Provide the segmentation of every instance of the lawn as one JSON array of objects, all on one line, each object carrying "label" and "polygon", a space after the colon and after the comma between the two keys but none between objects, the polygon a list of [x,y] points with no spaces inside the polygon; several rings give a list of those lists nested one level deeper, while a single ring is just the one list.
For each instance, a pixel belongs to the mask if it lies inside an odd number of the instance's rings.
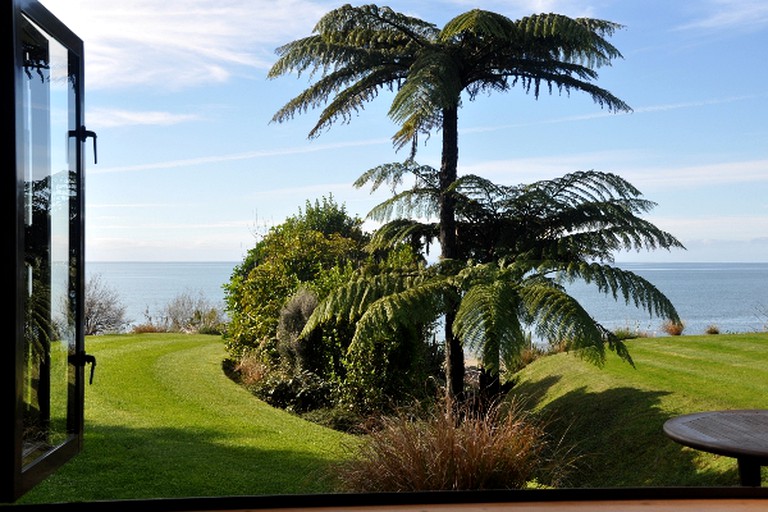
[{"label": "lawn", "polygon": [[86,339],[88,351],[96,356],[98,363],[93,384],[86,388],[85,450],[17,503],[31,503],[177,497],[280,494],[327,492],[330,486],[325,478],[327,465],[342,458],[345,435],[304,421],[290,414],[271,408],[228,379],[221,370],[225,352],[220,336],[169,334],[144,334],[94,337]]},{"label": "lawn", "polygon": [[[321,493],[334,490],[327,478],[329,466],[349,453],[343,448],[354,439],[269,407],[226,378],[221,368],[225,352],[220,337],[173,334],[145,334],[95,337],[87,339],[88,349],[98,360],[94,383],[86,388],[86,427],[84,451],[18,502],[31,503],[156,498]],[[663,422],[674,415],[704,410],[727,408],[765,408],[768,395],[768,333],[650,338],[628,342],[635,368],[611,355],[602,369],[589,364],[570,353],[543,357],[520,372],[513,393],[549,419],[551,432],[582,455],[570,487],[735,486],[739,482],[735,460],[687,449],[666,438],[662,431]]]},{"label": "lawn", "polygon": [[[540,359],[521,372],[514,393],[528,401],[529,405],[551,419],[552,430],[568,444],[574,444],[583,457],[570,485],[579,487],[670,486],[729,486],[738,484],[736,459],[709,454],[686,448],[668,439],[662,432],[663,422],[676,415],[716,409],[768,408],[768,333],[748,334],[643,338],[628,342],[628,346],[635,363],[634,368],[611,354],[604,367],[599,368],[566,353]],[[768,476],[764,467],[763,478]]]}]

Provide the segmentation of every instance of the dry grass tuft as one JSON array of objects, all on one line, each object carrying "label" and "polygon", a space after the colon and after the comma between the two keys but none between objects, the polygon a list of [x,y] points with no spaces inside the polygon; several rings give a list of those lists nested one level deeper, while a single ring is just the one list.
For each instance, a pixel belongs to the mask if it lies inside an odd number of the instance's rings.
[{"label": "dry grass tuft", "polygon": [[268,368],[258,356],[253,354],[248,354],[239,361],[235,367],[235,370],[239,373],[240,381],[246,388],[260,382],[268,373]]},{"label": "dry grass tuft", "polygon": [[666,320],[662,325],[661,329],[666,333],[671,336],[679,336],[683,333],[685,326],[683,322],[677,322],[670,320]]},{"label": "dry grass tuft", "polygon": [[547,455],[552,451],[542,422],[538,421],[515,404],[494,407],[484,414],[449,407],[429,414],[426,419],[416,419],[404,413],[382,419],[374,430],[368,432],[355,447],[353,457],[335,470],[343,491],[356,492],[399,492],[441,490],[467,490],[524,488],[541,477],[551,483],[559,481],[573,465],[573,461],[559,460],[554,465]]}]

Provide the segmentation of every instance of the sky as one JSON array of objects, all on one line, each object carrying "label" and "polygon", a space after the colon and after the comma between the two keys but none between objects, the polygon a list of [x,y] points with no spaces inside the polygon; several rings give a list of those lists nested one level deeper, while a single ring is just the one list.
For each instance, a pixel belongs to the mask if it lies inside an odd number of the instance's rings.
[{"label": "sky", "polygon": [[[392,95],[382,94],[347,124],[338,123],[311,141],[307,136],[321,111],[313,109],[285,123],[271,123],[273,113],[310,84],[308,76],[266,77],[278,46],[310,34],[321,16],[344,3],[318,0],[40,0],[85,42],[86,126],[98,134],[98,164],[88,157],[86,175],[86,261],[240,261],[269,229],[316,200],[331,196],[351,214],[362,217],[389,192],[354,188],[352,184],[362,173],[380,164],[406,160],[407,150],[395,151],[391,138],[398,128],[386,117]],[[659,262],[768,262],[768,67],[764,58],[768,43],[768,3],[761,0],[439,0],[395,0],[382,4],[441,26],[458,14],[478,7],[517,19],[533,13],[549,12],[610,20],[624,26],[609,39],[624,55],[609,67],[600,68],[597,83],[633,107],[630,113],[609,113],[582,93],[542,95],[537,99],[519,88],[464,101],[459,114],[459,173],[479,174],[498,183],[513,185],[558,177],[573,171],[592,169],[620,174],[658,205],[644,217],[678,238],[687,250],[620,253],[616,261]],[[440,133],[419,143],[417,162],[439,167]]]}]

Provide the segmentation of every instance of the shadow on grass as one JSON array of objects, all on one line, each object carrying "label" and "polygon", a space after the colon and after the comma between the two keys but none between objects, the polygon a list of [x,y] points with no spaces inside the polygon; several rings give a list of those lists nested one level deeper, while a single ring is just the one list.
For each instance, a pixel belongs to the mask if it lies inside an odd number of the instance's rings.
[{"label": "shadow on grass", "polygon": [[[591,392],[583,387],[571,391],[542,407],[540,412],[548,420],[552,434],[562,439],[565,446],[573,446],[580,457],[575,471],[567,483],[569,487],[738,486],[738,474],[735,459],[728,459],[714,467],[703,468],[695,462],[698,452],[685,448],[671,440],[663,432],[663,423],[672,416],[659,408],[660,398],[669,393],[658,391],[646,391],[628,387],[616,388],[598,392]],[[533,408],[542,402],[549,389],[559,381],[560,377],[548,377],[536,382],[529,382],[515,388],[513,393],[526,399],[528,406]]]},{"label": "shadow on grass", "polygon": [[223,438],[220,431],[190,428],[135,428],[90,424],[86,432],[83,451],[18,502],[21,503],[40,503],[159,498],[320,493],[330,492],[329,460],[313,453],[290,451],[276,447],[267,449],[242,446]]}]

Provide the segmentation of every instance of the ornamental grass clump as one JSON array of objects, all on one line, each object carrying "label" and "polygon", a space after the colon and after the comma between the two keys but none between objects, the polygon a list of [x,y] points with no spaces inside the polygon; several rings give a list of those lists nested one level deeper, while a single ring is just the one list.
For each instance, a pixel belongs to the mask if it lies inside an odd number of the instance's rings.
[{"label": "ornamental grass clump", "polygon": [[342,490],[350,492],[395,492],[448,490],[520,489],[541,481],[551,485],[558,483],[574,462],[559,459],[556,465],[551,457],[552,450],[543,423],[524,411],[516,404],[491,407],[484,413],[450,407],[429,414],[426,418],[418,419],[406,413],[384,418],[354,446],[353,456],[335,470]]},{"label": "ornamental grass clump", "polygon": [[671,336],[680,336],[684,332],[685,326],[683,322],[679,321],[667,320],[662,325],[662,330],[666,333]]}]

